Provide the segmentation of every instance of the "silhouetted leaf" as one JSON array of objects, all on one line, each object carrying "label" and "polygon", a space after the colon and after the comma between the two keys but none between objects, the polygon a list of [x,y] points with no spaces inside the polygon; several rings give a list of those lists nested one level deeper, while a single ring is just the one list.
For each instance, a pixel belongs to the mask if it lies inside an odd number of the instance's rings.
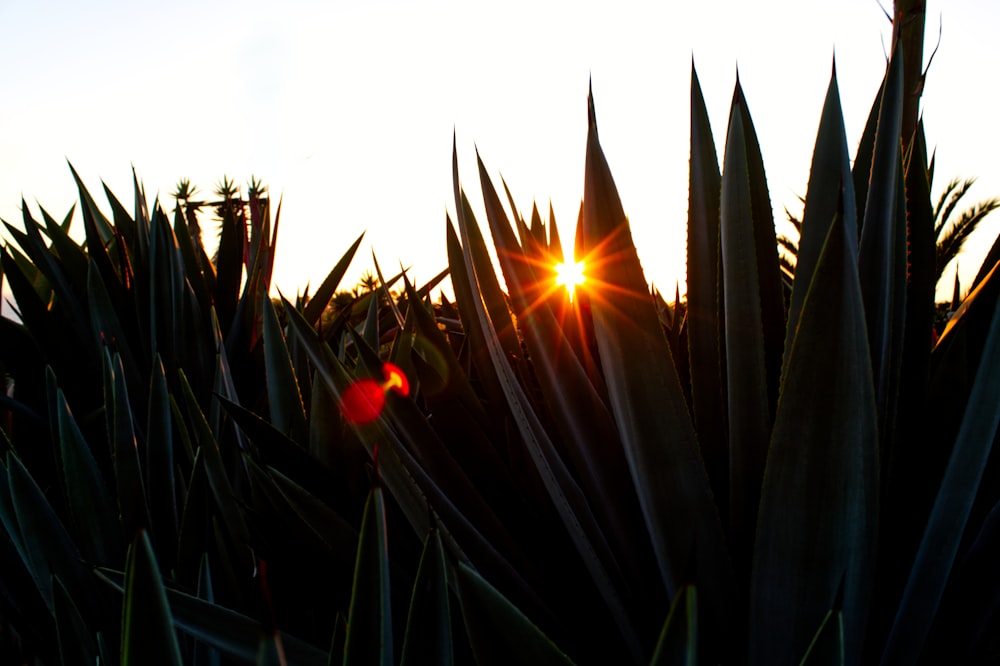
[{"label": "silhouetted leaf", "polygon": [[447,666],[453,663],[452,635],[446,561],[439,531],[433,528],[426,538],[414,585],[409,608],[400,664],[404,666],[416,664],[436,664]]},{"label": "silhouetted leaf", "polygon": [[393,642],[389,568],[385,523],[385,512],[381,488],[375,485],[370,492],[363,517],[352,590],[344,659],[344,666],[357,664],[366,666],[376,664],[393,666]]},{"label": "silhouetted leaf", "polygon": [[550,665],[564,665],[572,663],[569,658],[518,609],[475,571],[460,563],[456,568],[460,605],[470,643],[478,664],[484,666],[516,664]]},{"label": "silhouetted leaf", "polygon": [[804,654],[816,630],[843,586],[846,662],[858,663],[871,590],[877,509],[878,435],[874,390],[852,234],[838,214],[831,226],[812,277],[789,355],[767,461],[759,515],[751,589],[749,662],[754,663],[790,663]]},{"label": "silhouetted leaf", "polygon": [[136,536],[129,551],[125,572],[121,654],[123,666],[154,664],[173,664],[181,666],[182,660],[172,617],[164,591],[155,557],[146,532],[141,530]]}]

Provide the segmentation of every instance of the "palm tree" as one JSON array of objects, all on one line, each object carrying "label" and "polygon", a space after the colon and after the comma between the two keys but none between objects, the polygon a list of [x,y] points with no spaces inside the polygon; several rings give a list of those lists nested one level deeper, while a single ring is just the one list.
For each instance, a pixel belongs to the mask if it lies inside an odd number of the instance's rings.
[{"label": "palm tree", "polygon": [[[959,255],[968,239],[990,212],[1000,208],[1000,196],[983,200],[964,210],[956,216],[958,205],[975,182],[975,178],[963,179],[952,179],[940,195],[933,209],[934,232],[936,241],[936,283],[941,281],[945,268]],[[794,276],[795,264],[798,248],[797,234],[801,229],[801,219],[786,209],[786,215],[794,230],[796,238],[786,235],[778,235],[779,258],[784,276],[789,283]]]},{"label": "palm tree", "polygon": [[962,181],[955,179],[949,182],[940,196],[934,208],[934,229],[937,246],[936,272],[939,281],[945,268],[958,256],[969,237],[987,215],[1000,206],[1000,198],[996,197],[984,200],[965,210],[955,219],[954,214],[958,204],[975,181],[974,177]]}]

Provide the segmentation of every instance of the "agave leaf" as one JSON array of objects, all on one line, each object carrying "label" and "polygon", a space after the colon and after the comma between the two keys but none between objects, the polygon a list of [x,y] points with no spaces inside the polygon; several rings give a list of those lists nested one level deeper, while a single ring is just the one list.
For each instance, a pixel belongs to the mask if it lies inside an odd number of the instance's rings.
[{"label": "agave leaf", "polygon": [[690,563],[696,568],[694,581],[704,593],[704,610],[711,626],[724,633],[727,625],[727,589],[731,576],[722,527],[713,501],[696,436],[680,383],[653,302],[648,292],[624,212],[606,160],[600,146],[591,97],[583,208],[583,237],[592,286],[587,289],[593,313],[594,331],[613,413],[622,439],[639,500],[657,559],[664,588],[669,596],[675,595]]},{"label": "agave leaf", "polygon": [[548,254],[560,261],[564,258],[564,253],[556,222],[551,200],[550,199],[549,212],[549,225]]},{"label": "agave leaf", "polygon": [[[934,294],[937,281],[937,274],[934,268],[936,251],[929,189],[926,141],[922,120],[920,121],[907,156],[905,167],[905,177],[908,266],[907,280],[905,346],[904,375],[901,381],[901,388],[918,387],[921,401],[926,386],[929,356],[933,342],[932,337],[934,314]],[[905,401],[907,397],[905,393],[901,399]],[[908,404],[903,402],[903,409]]]},{"label": "agave leaf", "polygon": [[182,665],[182,661],[172,616],[167,601],[154,554],[146,532],[139,531],[129,551],[125,572],[121,654],[123,666],[154,663]]},{"label": "agave leaf", "polygon": [[[6,248],[15,262],[38,297],[47,303],[51,300],[53,293],[52,288],[44,274],[33,264],[29,258],[12,245],[7,244]],[[9,231],[14,228],[8,227]]]},{"label": "agave leaf", "polygon": [[3,567],[4,575],[4,595],[12,611],[13,621],[18,613],[26,618],[47,618],[50,611],[42,595],[42,591],[35,583],[30,567],[30,556],[21,532],[11,495],[7,469],[3,462],[6,458],[6,453],[0,461],[0,524],[3,528],[3,537],[0,537],[0,563]]},{"label": "agave leaf", "polygon": [[[878,566],[874,613],[882,621],[869,635],[877,635],[884,641],[908,576],[908,567],[899,563],[911,563],[924,530],[950,449],[942,444],[953,442],[972,380],[947,386],[948,399],[928,400],[934,314],[935,252],[933,224],[921,125],[909,152],[905,179],[907,228],[908,274],[901,365],[898,382],[895,427],[885,434],[881,444],[883,499]],[[957,363],[948,372],[963,372],[966,362],[963,358],[961,369]],[[946,437],[936,435],[943,430],[949,431]],[[868,640],[870,646],[881,641]]]},{"label": "agave leaf", "polygon": [[685,585],[672,602],[668,615],[664,623],[650,666],[662,666],[675,665],[694,666],[698,663],[697,658],[698,627],[697,622],[697,595],[695,586]]},{"label": "agave leaf", "polygon": [[83,324],[87,321],[86,312],[79,298],[79,282],[75,289],[59,258],[45,243],[40,232],[38,223],[31,217],[28,206],[22,199],[22,210],[25,234],[15,234],[16,230],[8,224],[5,225],[37,268],[45,275],[58,297],[61,307],[65,308],[73,321]]},{"label": "agave leaf", "polygon": [[962,422],[912,569],[883,656],[883,663],[916,658],[932,624],[952,568],[1000,422],[1000,379],[994,369],[1000,364],[1000,307],[994,302],[991,322]]},{"label": "agave leaf", "polygon": [[[468,378],[454,352],[438,326],[432,314],[420,304],[421,292],[414,289],[407,280],[406,291],[413,316],[413,336],[411,357],[417,354],[429,362],[446,382],[443,390],[456,397],[466,411],[472,414],[479,423],[486,423],[487,416],[479,399],[469,383]],[[434,392],[424,389],[425,397]]]},{"label": "agave leaf", "polygon": [[148,493],[152,538],[160,559],[167,568],[171,568],[175,557],[178,532],[178,500],[176,493],[174,443],[174,423],[171,410],[169,393],[162,363],[157,355],[154,359],[149,389],[148,424],[146,431],[146,458],[145,483]]},{"label": "agave leaf", "polygon": [[130,250],[134,248],[137,242],[137,234],[138,230],[135,220],[127,211],[118,199],[109,188],[106,183],[102,181],[101,185],[112,211],[112,218],[114,222],[112,229],[122,236],[127,244]]},{"label": "agave leaf", "polygon": [[53,346],[50,341],[53,316],[48,310],[46,304],[33,286],[29,274],[25,272],[17,259],[17,255],[12,253],[12,248],[8,246],[0,249],[0,261],[8,285],[16,303],[16,311],[21,320],[41,347],[49,351]]},{"label": "agave leaf", "polygon": [[63,664],[92,664],[97,663],[98,648],[93,636],[90,632],[69,592],[58,577],[53,576],[54,610],[59,651]]},{"label": "agave leaf", "polygon": [[393,642],[389,568],[385,523],[385,511],[382,489],[376,485],[370,492],[365,508],[357,554],[353,583],[344,658],[344,666],[355,664],[393,666]]},{"label": "agave leaf", "polygon": [[[353,380],[333,354],[328,345],[321,342],[315,332],[302,315],[286,300],[282,298],[289,323],[289,331],[304,347],[331,397],[335,400],[338,406],[343,391],[350,385]],[[383,481],[415,530],[422,537],[428,529],[425,498],[408,472],[404,469],[395,455],[383,455],[380,470]],[[362,437],[362,441],[368,450],[369,455],[373,455],[375,441]],[[389,432],[385,431],[384,435],[393,436]],[[383,446],[387,446],[383,438]]]},{"label": "agave leaf", "polygon": [[377,296],[370,299],[366,319],[364,326],[364,338],[368,345],[375,349],[380,348],[378,323],[379,315],[379,299]]},{"label": "agave leaf", "polygon": [[85,274],[88,302],[90,313],[90,322],[95,348],[107,347],[121,354],[128,384],[137,392],[144,387],[139,371],[145,366],[135,354],[130,343],[130,337],[127,333],[98,270],[91,265],[91,269]]},{"label": "agave leaf", "polygon": [[306,486],[318,492],[325,492],[335,483],[327,469],[317,468],[315,458],[307,453],[300,444],[294,442],[268,422],[249,410],[221,396],[216,396],[222,407],[235,424],[253,442],[261,460],[279,468],[292,475]]},{"label": "agave leaf", "polygon": [[344,254],[321,284],[313,296],[307,303],[302,311],[303,316],[311,326],[315,326],[334,294],[349,266],[363,238],[363,232]]},{"label": "agave leaf", "polygon": [[860,280],[864,296],[866,320],[880,414],[880,427],[892,426],[886,422],[892,381],[890,374],[891,360],[895,346],[902,343],[902,330],[893,330],[894,312],[905,305],[905,291],[906,265],[898,262],[899,246],[905,251],[905,227],[899,228],[897,210],[899,175],[901,164],[900,131],[902,119],[902,60],[900,46],[896,46],[887,74],[880,109],[872,164],[870,184],[868,190],[858,258]]},{"label": "agave leaf", "polygon": [[[389,361],[397,365],[410,383],[410,393],[414,395],[423,395],[426,391],[443,391],[443,383],[448,376],[447,362],[436,347],[431,350],[421,349],[426,356],[415,352],[415,348],[423,348],[430,342],[425,335],[419,342],[416,338],[416,321],[418,313],[422,313],[433,322],[435,317],[427,308],[420,298],[415,296],[415,291],[409,280],[403,277],[405,302],[401,307],[405,312],[403,326],[392,335],[392,342],[389,352]],[[432,386],[425,386],[423,382],[427,374],[422,377],[417,374],[415,363],[426,360],[428,365],[436,369],[432,373],[443,380]],[[381,350],[381,340],[374,347],[369,341],[364,344],[369,350]],[[450,352],[453,358],[455,353],[445,343],[444,352]],[[431,326],[436,329],[436,322]],[[439,337],[444,337],[438,332]]]},{"label": "agave leaf", "polygon": [[734,105],[740,112],[745,139],[746,154],[755,250],[755,255],[760,297],[761,316],[764,344],[764,356],[771,415],[775,412],[780,377],[785,328],[785,307],[773,214],[760,146],[742,89],[737,76]]},{"label": "agave leaf", "polygon": [[277,632],[265,632],[260,635],[256,664],[259,666],[286,666],[287,662],[285,656],[282,643],[280,636]]},{"label": "agave leaf", "polygon": [[[320,461],[329,468],[338,467],[338,459],[347,454],[347,448],[343,446],[344,430],[337,402],[322,380],[316,377],[312,383],[310,406],[308,451],[315,459]],[[301,344],[290,335],[293,345],[301,347]],[[362,450],[358,457],[367,456]],[[309,365],[304,360],[302,365]]]},{"label": "agave leaf", "polygon": [[[72,164],[68,164],[79,191],[85,225],[91,224],[101,240],[103,245],[109,243],[114,236],[113,227],[97,206]],[[89,248],[92,255],[96,248]],[[88,246],[90,241],[88,235]]]},{"label": "agave leaf", "polygon": [[199,447],[195,455],[184,495],[178,535],[176,563],[177,562],[178,579],[195,582],[198,572],[195,565],[209,548],[205,535],[207,531],[207,524],[211,517],[211,509],[208,499],[210,491],[204,461],[204,449]]},{"label": "agave leaf", "polygon": [[328,506],[276,469],[269,466],[268,470],[270,479],[291,511],[295,515],[335,552],[341,553],[354,547],[358,538],[357,530]]},{"label": "agave leaf", "polygon": [[[492,545],[502,552],[518,552],[517,546],[491,508],[437,436],[423,415],[412,400],[390,391],[386,398],[384,416],[392,423],[407,451],[430,479],[434,486],[433,490],[424,489],[425,493],[447,497],[450,504],[461,508],[463,519],[483,534]],[[370,373],[381,372],[382,365],[373,349],[366,347],[363,340],[357,339],[357,345],[361,361]],[[450,516],[450,512],[442,506],[437,509],[444,515]]]},{"label": "agave leaf", "polygon": [[243,214],[241,200],[227,197],[221,205],[222,215],[220,237],[216,263],[216,288],[214,302],[223,334],[227,335],[233,323],[240,298],[240,288],[243,279],[244,259],[247,241],[246,224]]},{"label": "agave leaf", "polygon": [[[66,228],[46,212],[44,208],[39,207],[45,224],[45,229],[51,241],[50,249],[57,255],[67,276],[74,282],[80,284],[85,277],[88,269],[89,261],[86,253],[80,245],[69,236]],[[68,217],[72,217],[72,208]]]},{"label": "agave leaf", "polygon": [[976,276],[970,286],[970,291],[974,290],[985,278],[993,269],[1000,260],[1000,236],[999,234],[987,254]]},{"label": "agave leaf", "polygon": [[373,250],[372,257],[378,280],[378,287],[375,293],[372,294],[372,300],[377,302],[379,293],[384,297],[395,320],[396,326],[403,327],[403,317],[399,308],[389,290],[391,284],[404,274],[401,273],[388,283],[385,280],[376,257]]},{"label": "agave leaf", "polygon": [[[443,518],[448,530],[449,544],[456,556],[464,560],[471,556],[518,590],[524,599],[538,607],[543,606],[532,590],[506,559],[457,506],[450,495],[445,493],[403,444],[392,429],[382,426],[385,416],[371,424],[354,428],[358,437],[373,457],[376,446],[380,447],[380,466],[381,478],[389,489],[418,535],[424,536],[429,528],[427,509],[428,502]],[[295,312],[290,317],[291,328],[302,339],[326,386],[339,402],[340,396],[354,380],[326,346],[320,347],[315,335]],[[403,407],[392,401],[398,396],[390,395],[387,402],[390,414]],[[422,436],[408,432],[409,441],[418,441]],[[486,517],[483,522],[488,525],[496,523],[496,518]],[[451,532],[457,535],[458,542],[451,538]],[[462,549],[470,551],[468,557]]]},{"label": "agave leaf", "polygon": [[859,238],[860,238],[872,173],[872,165],[880,108],[885,88],[886,78],[883,77],[869,113],[852,166],[852,177],[856,199],[856,206]]},{"label": "agave leaf", "polygon": [[24,540],[21,533],[11,495],[9,481],[9,474],[6,463],[9,453],[5,452],[0,469],[0,520],[11,543],[20,559],[25,566],[30,566],[29,557]]},{"label": "agave leaf", "polygon": [[456,569],[460,606],[469,640],[477,662],[482,666],[514,664],[553,665],[565,665],[573,662],[516,607],[474,570],[463,564],[459,564]]},{"label": "agave leaf", "polygon": [[785,349],[786,362],[796,330],[801,309],[830,226],[838,210],[844,210],[844,222],[850,248],[857,246],[857,221],[852,177],[836,73],[834,65],[822,112],[813,153],[796,260],[795,278],[789,309]]},{"label": "agave leaf", "polygon": [[175,207],[173,230],[179,252],[183,261],[184,273],[188,282],[195,294],[201,307],[206,310],[210,308],[213,288],[205,274],[204,264],[208,261],[203,259],[204,249],[197,246],[180,206]]},{"label": "agave leaf", "polygon": [[845,665],[844,638],[844,621],[843,612],[839,609],[834,609],[827,612],[800,662],[800,666],[820,666],[824,665],[841,666]]},{"label": "agave leaf", "polygon": [[497,371],[490,360],[484,329],[478,324],[476,309],[473,305],[476,291],[473,287],[475,277],[469,274],[462,248],[449,217],[446,222],[447,249],[453,287],[455,291],[456,304],[462,323],[463,332],[466,337],[473,367],[483,383],[483,391],[487,398],[487,405],[492,406],[490,413],[493,423],[492,432],[500,432],[507,417],[507,409],[500,407],[506,404]]},{"label": "agave leaf", "polygon": [[[262,628],[259,622],[233,610],[166,586],[164,590],[174,626],[186,634],[215,648],[221,652],[243,662],[255,663]],[[326,654],[308,643],[282,632],[281,638],[288,663],[305,666],[326,666]],[[122,573],[98,569],[96,576],[111,587],[121,592],[123,588]]]},{"label": "agave leaf", "polygon": [[62,390],[56,390],[56,402],[58,433],[58,449],[63,488],[73,526],[73,530],[84,547],[84,553],[94,564],[107,565],[116,561],[121,551],[120,527],[115,510],[115,502],[104,481],[90,448],[72,415]]},{"label": "agave leaf", "polygon": [[147,265],[150,246],[150,219],[144,187],[140,184],[134,166],[132,170],[133,176],[134,214],[133,218],[136,222],[137,238],[136,253],[139,265]]},{"label": "agave leaf", "polygon": [[878,429],[870,359],[851,231],[838,214],[830,228],[803,305],[785,373],[767,461],[758,521],[750,606],[750,663],[790,663],[805,653],[817,627],[834,602],[842,585],[845,626],[845,655],[848,663],[858,663],[871,585],[877,510],[877,461]]},{"label": "agave leaf", "polygon": [[546,230],[539,214],[536,201],[533,206],[531,221],[531,232],[535,247],[545,247],[546,241]]},{"label": "agave leaf", "polygon": [[[212,580],[210,561],[207,553],[203,553],[200,561],[196,593],[198,598],[214,604],[215,598]],[[198,641],[194,649],[193,659],[195,666],[219,666],[220,660],[218,651],[202,642]]]},{"label": "agave leaf", "polygon": [[[467,274],[476,321],[482,330],[489,356],[519,432],[545,488],[593,581],[617,624],[634,659],[638,659],[641,652],[633,626],[627,616],[620,594],[620,572],[616,570],[612,555],[583,493],[560,457],[520,384],[515,377],[496,330],[496,324],[488,311],[486,283],[495,282],[497,277],[485,265],[476,269],[476,274]],[[453,187],[459,212],[458,223],[463,242],[462,249],[467,267],[474,265],[475,247],[486,248],[480,235],[477,241],[478,228],[458,179],[457,150],[453,150]],[[509,319],[509,314],[503,302],[504,311]],[[488,271],[491,277],[482,279]]]},{"label": "agave leaf", "polygon": [[472,388],[459,360],[444,335],[438,328],[434,317],[411,294],[410,302],[416,304],[406,313],[413,331],[400,336],[411,340],[410,364],[419,379],[421,395],[430,413],[448,413],[449,419],[432,419],[430,425],[459,466],[503,524],[518,524],[520,504],[509,501],[516,487],[506,465],[487,435],[489,418]]},{"label": "agave leaf", "polygon": [[120,355],[104,351],[104,388],[107,429],[113,452],[114,467],[117,483],[119,509],[125,534],[131,537],[138,530],[148,528],[149,522],[145,489],[140,467],[131,406],[124,378],[124,368]]},{"label": "agave leaf", "polygon": [[70,537],[55,511],[18,457],[8,452],[6,465],[11,505],[17,524],[22,556],[43,599],[51,612],[54,608],[52,576],[58,576],[69,589],[73,598],[87,603],[81,612],[88,613],[95,612],[89,574],[76,546]]},{"label": "agave leaf", "polygon": [[96,266],[109,289],[117,291],[121,284],[121,279],[108,252],[107,247],[114,237],[114,230],[104,215],[99,209],[74,168],[69,164],[74,179],[78,187],[89,258]]},{"label": "agave leaf", "polygon": [[347,630],[345,617],[339,612],[335,616],[333,633],[328,658],[327,666],[337,666],[342,663],[343,659],[344,644]]},{"label": "agave leaf", "polygon": [[153,353],[159,353],[169,367],[176,366],[183,352],[185,321],[183,303],[185,283],[182,261],[175,236],[163,212],[157,207],[154,212],[150,230],[150,248],[149,319],[150,347]]},{"label": "agave leaf", "polygon": [[286,343],[270,299],[264,299],[263,310],[263,337],[268,397],[270,409],[271,421],[278,430],[299,442],[307,441],[307,423],[298,383]]},{"label": "agave leaf", "polygon": [[706,468],[718,505],[728,513],[729,468],[724,399],[724,377],[721,365],[721,266],[719,254],[719,228],[721,177],[716,155],[716,148],[701,87],[692,60],[691,79],[691,109],[689,183],[689,208],[687,230],[687,292],[688,350],[691,380],[692,412]]},{"label": "agave leaf", "polygon": [[452,636],[447,571],[444,550],[438,530],[432,528],[426,537],[412,592],[400,662],[401,666],[429,663],[447,666],[453,663]]},{"label": "agave leaf", "polygon": [[[1000,550],[1000,500],[993,505],[984,520],[982,527],[970,546],[959,568],[956,568],[954,582],[950,579],[935,625],[935,633],[941,637],[945,654],[950,653],[971,662],[978,656],[996,653],[998,645],[997,627],[1000,620],[1000,574],[995,566],[997,555]],[[956,645],[964,647],[964,652],[955,649]]]},{"label": "agave leaf", "polygon": [[479,293],[502,348],[509,360],[518,358],[520,354],[520,347],[511,316],[492,265],[484,239],[467,198],[459,184],[457,166],[457,143],[453,137],[453,156],[452,163],[454,196],[465,258],[465,268],[474,292]]},{"label": "agave leaf", "polygon": [[[517,242],[486,169],[477,153],[480,177],[488,220],[513,306],[542,395],[562,437],[562,441],[604,533],[613,536],[618,546],[616,554],[629,571],[641,576],[638,556],[646,544],[636,496],[622,488],[631,488],[628,468],[614,421],[566,339],[547,302],[556,286],[548,280],[536,277],[549,267],[543,266],[536,270]],[[633,578],[631,582],[637,587],[643,584]]]},{"label": "agave leaf", "polygon": [[190,385],[183,371],[178,370],[181,390],[189,418],[193,422],[199,449],[203,458],[206,476],[213,497],[220,511],[226,529],[237,544],[249,544],[249,532],[225,469],[217,441],[214,436],[203,413],[197,403]]},{"label": "agave leaf", "polygon": [[730,519],[732,547],[740,578],[748,575],[749,564],[771,424],[761,286],[758,274],[766,268],[759,266],[755,246],[754,195],[747,147],[749,140],[745,132],[742,94],[738,91],[731,110],[721,187],[720,244],[723,279],[724,324],[730,460]]},{"label": "agave leaf", "polygon": [[[213,309],[210,314],[213,335],[215,343],[214,348],[218,351],[215,355],[215,365],[213,383],[213,391],[215,396],[224,398],[234,403],[238,402],[227,346],[223,342],[218,320]],[[227,416],[219,399],[214,399],[210,401],[208,416],[217,443],[235,440],[236,445],[240,451],[249,450],[249,443],[241,430],[236,427],[233,439],[224,439],[224,432]]]}]

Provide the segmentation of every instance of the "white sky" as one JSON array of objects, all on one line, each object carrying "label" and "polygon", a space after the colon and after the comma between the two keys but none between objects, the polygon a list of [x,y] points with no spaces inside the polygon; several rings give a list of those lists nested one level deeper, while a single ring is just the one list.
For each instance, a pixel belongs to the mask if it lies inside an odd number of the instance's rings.
[{"label": "white sky", "polygon": [[[694,56],[720,153],[737,65],[759,136],[780,231],[783,206],[799,211],[834,48],[849,143],[855,147],[882,75],[890,27],[876,0],[669,3],[655,2],[306,2],[158,2],[103,0],[87,3],[2,0],[0,10],[0,217],[20,226],[20,198],[61,217],[77,197],[65,160],[70,159],[100,202],[102,178],[129,207],[133,163],[151,198],[158,192],[165,200],[183,176],[209,194],[224,173],[243,183],[254,173],[284,198],[274,283],[287,294],[319,282],[363,229],[367,236],[344,287],[370,266],[372,247],[387,273],[403,262],[423,281],[446,266],[444,211],[453,210],[450,161],[453,129],[457,130],[462,180],[474,203],[479,199],[474,144],[494,176],[503,173],[524,215],[536,198],[544,213],[551,198],[563,238],[571,240],[583,184],[587,83],[592,76],[602,142],[628,214],[647,277],[669,293],[683,274],[687,194],[689,71]],[[1000,133],[997,129],[1000,4],[996,0],[929,2],[926,59],[937,40],[938,17],[942,15],[943,39],[927,81],[923,104],[929,143],[938,148],[935,195],[950,177],[979,176],[968,203],[1000,193]],[[998,214],[961,261],[962,274],[973,273],[1000,226]]]}]

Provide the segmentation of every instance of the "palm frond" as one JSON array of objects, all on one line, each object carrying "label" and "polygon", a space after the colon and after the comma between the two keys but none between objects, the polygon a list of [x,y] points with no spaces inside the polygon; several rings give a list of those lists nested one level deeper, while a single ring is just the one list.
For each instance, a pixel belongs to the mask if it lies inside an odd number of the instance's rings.
[{"label": "palm frond", "polygon": [[935,222],[935,237],[939,239],[957,205],[975,182],[974,177],[963,181],[956,178],[950,181],[941,194],[933,211],[933,218]]},{"label": "palm frond", "polygon": [[961,251],[965,243],[985,217],[1000,206],[1000,198],[992,198],[980,202],[963,212],[955,222],[947,225],[942,234],[938,235],[937,254],[937,269],[939,274]]}]

